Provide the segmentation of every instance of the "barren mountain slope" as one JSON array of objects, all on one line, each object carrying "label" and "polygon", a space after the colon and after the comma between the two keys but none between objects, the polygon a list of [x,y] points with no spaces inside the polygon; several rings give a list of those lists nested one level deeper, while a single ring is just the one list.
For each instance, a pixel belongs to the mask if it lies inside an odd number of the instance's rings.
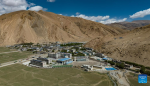
[{"label": "barren mountain slope", "polygon": [[86,47],[91,47],[98,50],[99,51],[113,58],[120,60],[124,60],[133,62],[145,65],[146,66],[150,66],[150,55],[149,57],[150,51],[150,25],[147,26],[139,28],[137,28],[134,30],[130,32],[120,35],[113,37],[108,37],[104,39],[102,38],[98,38],[91,40],[88,44],[87,42]]},{"label": "barren mountain slope", "polygon": [[66,17],[67,16],[58,15],[50,12],[38,11],[40,12],[30,11],[18,11],[13,13],[5,14],[0,16],[0,46],[5,45],[10,45],[19,43],[30,42],[36,43],[47,42],[54,42],[58,41],[63,42],[69,42],[78,41],[82,42],[84,41],[88,41],[94,38],[99,36],[103,37],[107,35],[113,36],[115,35],[124,33],[125,31],[121,29],[117,28],[112,28],[108,26],[98,23],[80,18]]},{"label": "barren mountain slope", "polygon": [[124,29],[128,30],[132,30],[136,28],[145,26],[150,24],[150,20],[135,20],[137,21],[128,22],[124,22],[116,23],[108,24],[108,26],[121,28]]}]

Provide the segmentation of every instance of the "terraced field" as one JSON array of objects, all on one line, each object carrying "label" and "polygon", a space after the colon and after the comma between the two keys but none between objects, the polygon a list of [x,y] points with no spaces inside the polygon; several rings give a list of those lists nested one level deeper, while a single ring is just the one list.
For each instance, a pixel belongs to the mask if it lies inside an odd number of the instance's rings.
[{"label": "terraced field", "polygon": [[110,81],[108,76],[106,74],[102,74],[95,72],[86,72],[76,68],[63,68],[45,69],[35,68],[24,66],[20,64],[16,64],[9,66],[0,68],[0,86],[113,86],[111,81]]}]

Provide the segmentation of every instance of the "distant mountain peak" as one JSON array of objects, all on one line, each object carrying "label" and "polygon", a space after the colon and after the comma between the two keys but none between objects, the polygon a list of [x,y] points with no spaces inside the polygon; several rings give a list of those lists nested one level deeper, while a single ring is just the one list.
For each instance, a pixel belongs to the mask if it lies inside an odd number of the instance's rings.
[{"label": "distant mountain peak", "polygon": [[122,22],[116,23],[108,24],[108,26],[116,27],[128,30],[132,30],[136,28],[145,26],[150,24],[150,20],[135,20],[131,22]]}]

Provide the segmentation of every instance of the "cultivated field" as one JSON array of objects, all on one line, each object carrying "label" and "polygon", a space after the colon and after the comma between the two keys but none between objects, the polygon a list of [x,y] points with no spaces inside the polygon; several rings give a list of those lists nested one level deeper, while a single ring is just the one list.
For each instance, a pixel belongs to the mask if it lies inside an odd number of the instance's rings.
[{"label": "cultivated field", "polygon": [[96,72],[86,72],[76,68],[64,68],[46,69],[34,68],[25,66],[18,64],[17,64],[9,66],[0,68],[0,86],[113,86],[111,82],[106,74],[100,74]]},{"label": "cultivated field", "polygon": [[130,80],[130,85],[133,86],[150,86],[150,78],[149,76],[147,80],[149,81],[147,82],[149,83],[144,84],[138,83],[138,75],[137,74],[135,75],[132,73],[131,72],[128,76],[129,82]]},{"label": "cultivated field", "polygon": [[0,54],[0,63],[3,63],[16,60],[24,58],[26,58],[30,55],[32,55],[32,52],[26,52],[28,51],[24,52],[16,52],[6,53]]}]

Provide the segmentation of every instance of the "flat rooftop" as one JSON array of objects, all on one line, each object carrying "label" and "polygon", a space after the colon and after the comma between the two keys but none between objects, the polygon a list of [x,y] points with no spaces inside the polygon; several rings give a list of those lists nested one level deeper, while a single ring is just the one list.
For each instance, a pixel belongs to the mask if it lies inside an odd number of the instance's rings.
[{"label": "flat rooftop", "polygon": [[57,60],[59,61],[65,61],[71,59],[69,58],[63,58],[61,59]]}]

